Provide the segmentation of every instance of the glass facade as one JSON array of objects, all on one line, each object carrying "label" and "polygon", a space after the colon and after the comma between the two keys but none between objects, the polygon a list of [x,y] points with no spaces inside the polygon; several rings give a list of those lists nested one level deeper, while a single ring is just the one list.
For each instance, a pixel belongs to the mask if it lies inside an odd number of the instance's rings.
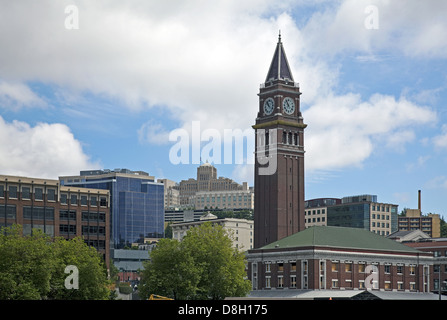
[{"label": "glass facade", "polygon": [[327,208],[327,226],[335,226],[348,227],[369,229],[370,223],[370,203],[357,203],[359,204],[340,205]]},{"label": "glass facade", "polygon": [[97,176],[91,178],[87,177],[80,182],[68,183],[65,182],[64,185],[74,185],[84,187],[109,190],[110,194],[111,232],[111,244],[116,248],[130,247],[132,243],[143,243],[145,238],[158,238],[163,237],[164,231],[164,188],[163,184],[155,182],[147,178],[143,179],[138,177],[129,177],[117,175],[113,176],[108,175],[102,179]]}]

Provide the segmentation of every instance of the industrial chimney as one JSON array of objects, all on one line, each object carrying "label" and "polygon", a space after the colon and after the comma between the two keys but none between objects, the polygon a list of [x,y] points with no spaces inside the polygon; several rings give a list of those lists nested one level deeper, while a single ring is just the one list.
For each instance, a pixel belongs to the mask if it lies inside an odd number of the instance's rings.
[{"label": "industrial chimney", "polygon": [[421,213],[421,190],[418,190],[418,209]]}]

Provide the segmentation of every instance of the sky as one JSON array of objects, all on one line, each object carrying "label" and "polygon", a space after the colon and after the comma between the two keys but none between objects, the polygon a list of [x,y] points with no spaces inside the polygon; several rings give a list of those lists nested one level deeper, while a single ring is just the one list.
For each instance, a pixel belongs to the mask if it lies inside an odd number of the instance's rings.
[{"label": "sky", "polygon": [[[418,207],[418,190],[422,191],[422,212],[437,213],[447,219],[447,64],[447,1],[376,1],[372,0],[318,1],[294,0],[275,1],[259,0],[176,0],[14,1],[0,0],[0,174],[56,179],[63,175],[78,175],[80,170],[125,168],[145,171],[154,176],[178,181],[195,177],[197,165],[208,160],[215,165],[219,175],[253,185],[254,139],[252,126],[257,116],[259,87],[264,81],[280,34],[293,75],[301,90],[301,109],[305,124],[305,199],[371,194],[377,195],[379,202],[398,204],[399,210]],[[236,152],[236,140],[226,139],[226,132],[247,134],[242,154]]]}]

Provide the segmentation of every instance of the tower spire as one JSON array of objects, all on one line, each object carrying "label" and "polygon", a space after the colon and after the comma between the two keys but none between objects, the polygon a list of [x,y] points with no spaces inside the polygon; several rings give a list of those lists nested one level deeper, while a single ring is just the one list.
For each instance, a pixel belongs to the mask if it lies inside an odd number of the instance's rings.
[{"label": "tower spire", "polygon": [[288,62],[281,39],[281,32],[279,29],[278,41],[277,45],[265,82],[276,80],[285,80],[294,81]]}]

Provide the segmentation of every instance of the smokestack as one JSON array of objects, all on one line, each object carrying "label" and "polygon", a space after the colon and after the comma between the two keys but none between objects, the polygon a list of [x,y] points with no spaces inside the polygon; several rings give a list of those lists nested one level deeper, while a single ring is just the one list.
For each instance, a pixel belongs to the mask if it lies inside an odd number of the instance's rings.
[{"label": "smokestack", "polygon": [[421,213],[421,190],[418,190],[418,209]]}]

